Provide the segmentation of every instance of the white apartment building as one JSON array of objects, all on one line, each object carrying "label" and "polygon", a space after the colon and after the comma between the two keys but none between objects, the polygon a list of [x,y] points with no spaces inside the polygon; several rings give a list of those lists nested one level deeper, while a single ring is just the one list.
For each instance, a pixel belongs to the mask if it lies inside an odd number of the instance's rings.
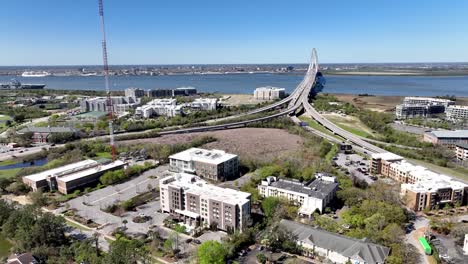
[{"label": "white apartment building", "polygon": [[227,153],[221,150],[208,150],[197,148],[191,148],[182,152],[169,156],[170,164],[170,171],[196,174],[201,177],[215,181],[224,181],[228,179],[236,178],[239,174],[239,157],[234,154]]},{"label": "white apartment building", "polygon": [[154,99],[145,105],[140,107],[136,108],[135,115],[140,116],[144,118],[148,118],[156,116],[162,116],[173,117],[182,113],[182,107],[177,105],[176,104],[176,99]]},{"label": "white apartment building", "polygon": [[126,89],[125,90],[125,96],[127,97],[131,97],[135,98],[144,97],[145,95],[145,91],[143,89],[137,88],[128,88]]},{"label": "white apartment building", "polygon": [[[81,112],[108,112],[108,101],[106,97],[96,97],[94,98],[86,98],[81,100],[80,104],[80,108]],[[140,103],[140,99],[133,97],[113,96],[111,98],[112,102],[113,112],[118,113],[122,113],[127,112],[132,109],[135,109]]]},{"label": "white apartment building", "polygon": [[218,103],[218,99],[216,98],[197,98],[197,99],[190,103],[190,107],[194,109],[203,110],[207,111],[216,110],[217,108]]},{"label": "white apartment building", "polygon": [[455,105],[451,105],[446,108],[446,116],[448,120],[455,120],[464,119],[468,119],[468,106]]},{"label": "white apartment building", "polygon": [[301,207],[299,208],[299,214],[309,216],[311,216],[317,209],[321,214],[325,208],[335,196],[338,186],[335,177],[326,175],[318,172],[315,180],[304,183],[295,180],[279,179],[273,176],[269,176],[266,180],[262,181],[258,188],[260,196],[265,197],[277,197],[286,199]]},{"label": "white apartment building", "polygon": [[447,99],[443,99],[430,97],[405,97],[403,101],[403,104],[416,104],[429,105],[433,104],[438,105],[444,105],[442,106],[448,107],[449,105],[453,105],[455,102],[451,100]]},{"label": "white apartment building", "polygon": [[459,143],[461,144],[456,144],[455,150],[456,156],[459,161],[464,161],[468,160],[468,144],[464,143]]},{"label": "white apartment building", "polygon": [[166,177],[160,180],[160,198],[162,211],[177,217],[186,224],[194,227],[201,226],[209,227],[214,226],[222,230],[242,231],[249,224],[251,207],[251,194],[227,188],[223,188],[210,184],[198,177],[194,175],[183,173],[175,173],[174,175]]},{"label": "white apartment building", "polygon": [[284,88],[280,88],[267,86],[268,87],[260,87],[255,89],[254,94],[254,98],[257,100],[271,100],[280,99],[285,97],[285,90]]}]

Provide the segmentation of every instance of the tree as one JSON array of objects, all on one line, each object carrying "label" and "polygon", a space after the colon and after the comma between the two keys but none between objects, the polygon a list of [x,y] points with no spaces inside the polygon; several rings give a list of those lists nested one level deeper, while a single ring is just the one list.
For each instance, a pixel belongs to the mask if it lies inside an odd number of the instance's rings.
[{"label": "tree", "polygon": [[263,200],[261,205],[264,215],[268,218],[272,218],[276,210],[280,204],[280,199],[275,197],[268,197]]},{"label": "tree", "polygon": [[198,249],[198,254],[197,252],[198,259],[200,264],[222,264],[226,263],[227,252],[225,247],[220,243],[216,241],[207,241],[202,243]]},{"label": "tree", "polygon": [[266,256],[262,253],[260,253],[256,255],[257,261],[262,264],[265,264],[267,260]]},{"label": "tree", "polygon": [[105,263],[120,264],[128,264],[145,263],[149,263],[150,256],[149,252],[143,242],[136,240],[132,240],[121,237],[111,243],[109,252],[105,258]]},{"label": "tree", "polygon": [[46,206],[47,204],[47,197],[45,197],[41,189],[38,190],[34,192],[30,192],[29,195],[29,197],[34,205],[41,206]]}]

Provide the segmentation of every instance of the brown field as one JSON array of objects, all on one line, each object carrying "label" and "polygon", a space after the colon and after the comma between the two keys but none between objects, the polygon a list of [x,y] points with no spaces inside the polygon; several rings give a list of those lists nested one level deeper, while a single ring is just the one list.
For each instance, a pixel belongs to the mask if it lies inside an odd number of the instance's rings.
[{"label": "brown field", "polygon": [[200,132],[187,134],[169,135],[156,138],[132,140],[119,142],[119,144],[123,144],[142,143],[147,142],[164,144],[179,143],[187,143],[200,136],[212,136],[218,139],[217,141],[209,143],[202,147],[212,149],[219,149],[239,155],[241,158],[252,159],[260,161],[271,161],[278,157],[289,155],[300,149],[303,145],[304,139],[297,135],[291,134],[284,130],[279,129],[259,128],[240,128],[235,129],[205,132]]}]

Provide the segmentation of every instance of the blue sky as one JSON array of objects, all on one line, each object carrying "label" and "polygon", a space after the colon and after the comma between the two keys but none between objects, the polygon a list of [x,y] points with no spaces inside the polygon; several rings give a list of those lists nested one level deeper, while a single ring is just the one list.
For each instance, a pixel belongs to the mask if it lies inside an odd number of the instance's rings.
[{"label": "blue sky", "polygon": [[[468,61],[468,0],[439,1],[425,0],[387,1],[370,0],[364,1],[313,1],[238,0],[234,1],[212,0],[169,1],[157,0],[104,0],[110,64],[186,64],[209,63],[297,63],[306,61],[312,47],[317,48],[321,63],[374,62],[431,62]],[[11,0],[2,2],[2,14],[0,18],[0,65],[62,65],[101,64],[99,18],[97,12],[97,0]]]}]

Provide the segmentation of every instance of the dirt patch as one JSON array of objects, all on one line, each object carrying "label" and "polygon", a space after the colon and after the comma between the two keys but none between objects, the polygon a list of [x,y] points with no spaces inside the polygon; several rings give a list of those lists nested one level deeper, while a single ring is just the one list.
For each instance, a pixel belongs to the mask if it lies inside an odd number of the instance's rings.
[{"label": "dirt patch", "polygon": [[129,144],[149,142],[163,144],[187,143],[201,136],[214,136],[218,141],[209,143],[202,147],[212,149],[219,149],[239,155],[241,159],[245,158],[261,161],[270,161],[278,157],[288,155],[300,149],[303,145],[304,139],[297,135],[291,134],[284,130],[279,129],[259,128],[241,128],[235,129],[185,134],[173,135],[168,135],[156,138],[124,141],[119,142],[118,144]]}]

